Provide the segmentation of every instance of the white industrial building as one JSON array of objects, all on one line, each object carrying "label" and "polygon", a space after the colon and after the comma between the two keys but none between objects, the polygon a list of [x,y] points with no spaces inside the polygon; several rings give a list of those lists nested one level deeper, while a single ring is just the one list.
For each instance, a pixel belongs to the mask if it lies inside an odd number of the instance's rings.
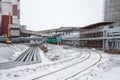
[{"label": "white industrial building", "polygon": [[105,1],[104,6],[105,6],[104,9],[104,21],[107,22],[116,22],[116,25],[119,26],[120,26],[120,0],[103,0]]},{"label": "white industrial building", "polygon": [[12,36],[15,36],[13,37],[17,36],[16,37],[19,36],[20,36],[20,0],[0,0],[0,21],[1,35],[7,35],[8,31],[7,33],[8,29],[8,22],[9,12],[11,15],[11,32]]}]

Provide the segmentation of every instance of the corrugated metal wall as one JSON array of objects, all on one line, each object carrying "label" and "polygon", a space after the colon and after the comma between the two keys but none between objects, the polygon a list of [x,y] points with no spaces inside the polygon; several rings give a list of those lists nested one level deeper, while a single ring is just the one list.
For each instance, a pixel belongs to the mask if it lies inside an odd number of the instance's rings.
[{"label": "corrugated metal wall", "polygon": [[[9,15],[2,15],[1,27],[1,31],[2,35],[7,35],[8,33],[8,27],[9,19]],[[12,21],[11,19],[11,23],[12,25]],[[12,20],[12,15],[11,18]]]}]

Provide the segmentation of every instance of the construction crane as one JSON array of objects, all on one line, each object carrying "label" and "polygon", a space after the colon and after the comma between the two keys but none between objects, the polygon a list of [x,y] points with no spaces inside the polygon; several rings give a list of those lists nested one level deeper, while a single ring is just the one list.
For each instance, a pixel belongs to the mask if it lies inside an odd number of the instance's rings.
[{"label": "construction crane", "polygon": [[11,32],[11,14],[9,12],[9,15],[8,20],[9,18],[8,23],[8,32],[6,42],[7,44],[11,44],[12,43]]}]

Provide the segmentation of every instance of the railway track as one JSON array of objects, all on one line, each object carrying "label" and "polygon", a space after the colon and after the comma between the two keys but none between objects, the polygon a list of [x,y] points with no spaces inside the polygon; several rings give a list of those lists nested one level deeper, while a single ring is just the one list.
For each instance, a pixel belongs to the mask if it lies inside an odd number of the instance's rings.
[{"label": "railway track", "polygon": [[[53,74],[53,76],[56,72],[57,73],[61,71],[65,71],[64,70],[73,66],[73,65],[77,65],[79,63],[83,62],[89,58],[91,54],[89,53],[86,54],[86,56],[83,52],[82,55],[77,59],[81,59],[81,60],[73,64],[69,64],[71,65],[65,67],[52,72],[42,75],[31,80],[40,80],[38,79],[42,80],[46,80],[44,79],[43,78]],[[53,80],[52,78],[51,80]],[[77,57],[76,56],[76,58],[77,58]],[[49,79],[50,79],[50,78],[49,77]],[[55,80],[56,80],[56,79],[55,78]]]},{"label": "railway track", "polygon": [[40,48],[36,46],[32,46],[34,47],[31,47],[23,52],[18,58],[17,57],[15,61],[14,61],[2,63],[0,63],[0,69],[7,69],[19,66],[28,65],[37,63],[41,62],[40,54],[39,49]]},{"label": "railway track", "polygon": [[33,62],[31,61],[40,62],[41,61],[40,54],[39,50],[38,52],[39,47],[31,47],[28,49],[19,56],[15,61],[26,62]]},{"label": "railway track", "polygon": [[102,57],[101,54],[95,51],[93,51],[99,55],[99,59],[94,63],[82,70],[76,73],[75,74],[68,77],[63,80],[75,80],[71,78],[73,78],[77,75],[78,75],[83,72],[97,64],[97,63],[101,61]]},{"label": "railway track", "polygon": [[[75,62],[75,63],[68,66],[55,71],[51,72],[47,74],[42,75],[31,80],[44,80],[48,79],[55,80],[67,80],[71,79],[77,75],[83,72],[96,64],[102,59],[102,56],[96,52],[95,53],[96,56],[94,56],[91,52],[87,51],[86,50],[87,55],[86,53],[87,56],[83,58],[83,59],[78,62]],[[83,64],[85,61],[89,63],[89,59],[92,59],[93,57],[93,61],[94,60],[92,64],[88,65],[88,64],[83,65],[86,67],[84,68],[85,67],[80,67],[82,66],[81,63]],[[78,68],[82,69],[76,72],[76,70],[72,70],[70,69],[75,69],[76,68],[80,69]],[[95,61],[96,57],[97,55],[98,60]],[[60,74],[63,74],[64,72],[64,76]]]}]

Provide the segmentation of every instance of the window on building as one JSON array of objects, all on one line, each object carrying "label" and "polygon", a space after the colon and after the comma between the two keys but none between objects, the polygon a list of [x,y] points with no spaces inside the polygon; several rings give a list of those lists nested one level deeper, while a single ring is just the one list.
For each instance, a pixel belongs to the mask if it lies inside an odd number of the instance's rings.
[{"label": "window on building", "polygon": [[13,10],[13,15],[16,16],[17,16],[17,5],[13,5],[13,9],[12,12]]}]

